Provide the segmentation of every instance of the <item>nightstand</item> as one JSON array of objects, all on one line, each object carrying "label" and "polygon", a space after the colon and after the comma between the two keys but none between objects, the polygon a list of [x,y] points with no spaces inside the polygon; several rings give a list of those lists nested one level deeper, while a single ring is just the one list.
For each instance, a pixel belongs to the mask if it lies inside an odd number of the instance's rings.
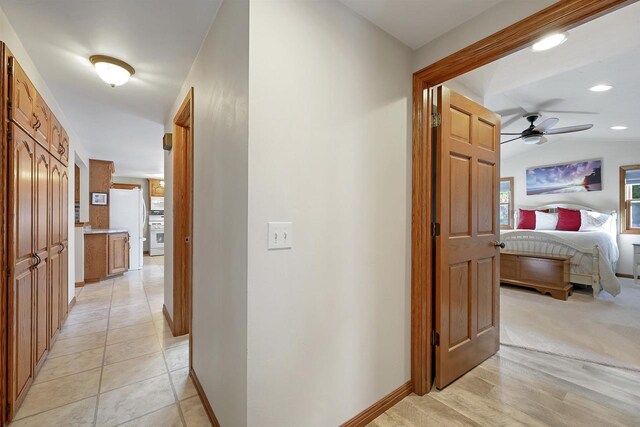
[{"label": "nightstand", "polygon": [[640,243],[634,243],[633,246],[633,272],[634,282],[637,282],[638,276],[638,266],[640,263]]}]

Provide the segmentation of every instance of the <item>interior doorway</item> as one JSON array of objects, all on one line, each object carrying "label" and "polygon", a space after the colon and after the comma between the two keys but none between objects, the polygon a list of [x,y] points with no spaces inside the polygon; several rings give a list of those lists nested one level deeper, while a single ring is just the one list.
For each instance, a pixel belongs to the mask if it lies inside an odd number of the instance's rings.
[{"label": "interior doorway", "polygon": [[[633,2],[620,0],[591,1],[569,0],[555,4],[449,56],[414,74],[413,110],[412,219],[412,373],[413,392],[421,396],[431,390],[437,371],[443,369],[442,358],[436,358],[436,350],[441,344],[436,322],[440,328],[451,328],[451,318],[443,315],[442,305],[438,303],[437,293],[444,290],[437,287],[444,285],[436,275],[435,251],[446,249],[447,245],[438,245],[440,232],[436,214],[438,202],[435,180],[448,178],[441,175],[443,171],[434,168],[442,159],[442,155],[435,147],[434,129],[443,118],[434,108],[433,89],[438,86],[458,76],[504,57],[531,44],[548,34],[568,30]],[[448,302],[448,312],[466,313],[469,305],[467,299],[461,298]]]},{"label": "interior doorway", "polygon": [[193,256],[192,249],[193,195],[193,127],[194,119],[193,88],[191,88],[175,116],[173,122],[173,145],[172,149],[173,167],[173,265],[173,334],[176,336],[191,333],[192,263]]}]

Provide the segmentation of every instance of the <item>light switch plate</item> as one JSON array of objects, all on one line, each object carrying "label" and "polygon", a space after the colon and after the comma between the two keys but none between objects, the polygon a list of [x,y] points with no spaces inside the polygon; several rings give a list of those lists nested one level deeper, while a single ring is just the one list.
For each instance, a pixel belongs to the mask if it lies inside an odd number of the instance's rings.
[{"label": "light switch plate", "polygon": [[268,222],[268,250],[283,249],[288,249],[292,248],[292,222]]}]

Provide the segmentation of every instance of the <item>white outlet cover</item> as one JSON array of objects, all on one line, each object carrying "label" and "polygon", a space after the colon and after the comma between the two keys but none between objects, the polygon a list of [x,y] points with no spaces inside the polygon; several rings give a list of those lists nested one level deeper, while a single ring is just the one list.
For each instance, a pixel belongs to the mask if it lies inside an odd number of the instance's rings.
[{"label": "white outlet cover", "polygon": [[292,228],[292,222],[268,222],[268,250],[285,249],[291,249],[293,241]]}]

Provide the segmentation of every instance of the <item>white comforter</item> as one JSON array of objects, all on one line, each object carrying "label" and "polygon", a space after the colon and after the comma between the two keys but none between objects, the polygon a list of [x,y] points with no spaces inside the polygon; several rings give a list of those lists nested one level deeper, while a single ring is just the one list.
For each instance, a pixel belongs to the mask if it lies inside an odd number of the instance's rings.
[{"label": "white comforter", "polygon": [[[582,253],[590,254],[594,245],[598,245],[600,256],[599,268],[600,270],[600,283],[603,289],[612,295],[617,295],[620,291],[620,284],[613,270],[613,266],[617,261],[619,257],[619,250],[614,236],[606,232],[601,231],[585,232],[557,231],[522,230],[503,230],[501,233],[501,238],[506,244],[506,249],[510,248],[509,237],[524,236],[528,235],[535,236],[549,236],[551,240],[557,240],[561,242],[567,242],[569,245],[580,249]],[[552,248],[540,248],[541,242],[527,242],[524,247],[519,242],[517,250],[538,253],[553,253]],[[572,261],[572,268],[581,268],[580,262],[584,257],[577,258]],[[543,244],[553,246],[553,241]]]}]

